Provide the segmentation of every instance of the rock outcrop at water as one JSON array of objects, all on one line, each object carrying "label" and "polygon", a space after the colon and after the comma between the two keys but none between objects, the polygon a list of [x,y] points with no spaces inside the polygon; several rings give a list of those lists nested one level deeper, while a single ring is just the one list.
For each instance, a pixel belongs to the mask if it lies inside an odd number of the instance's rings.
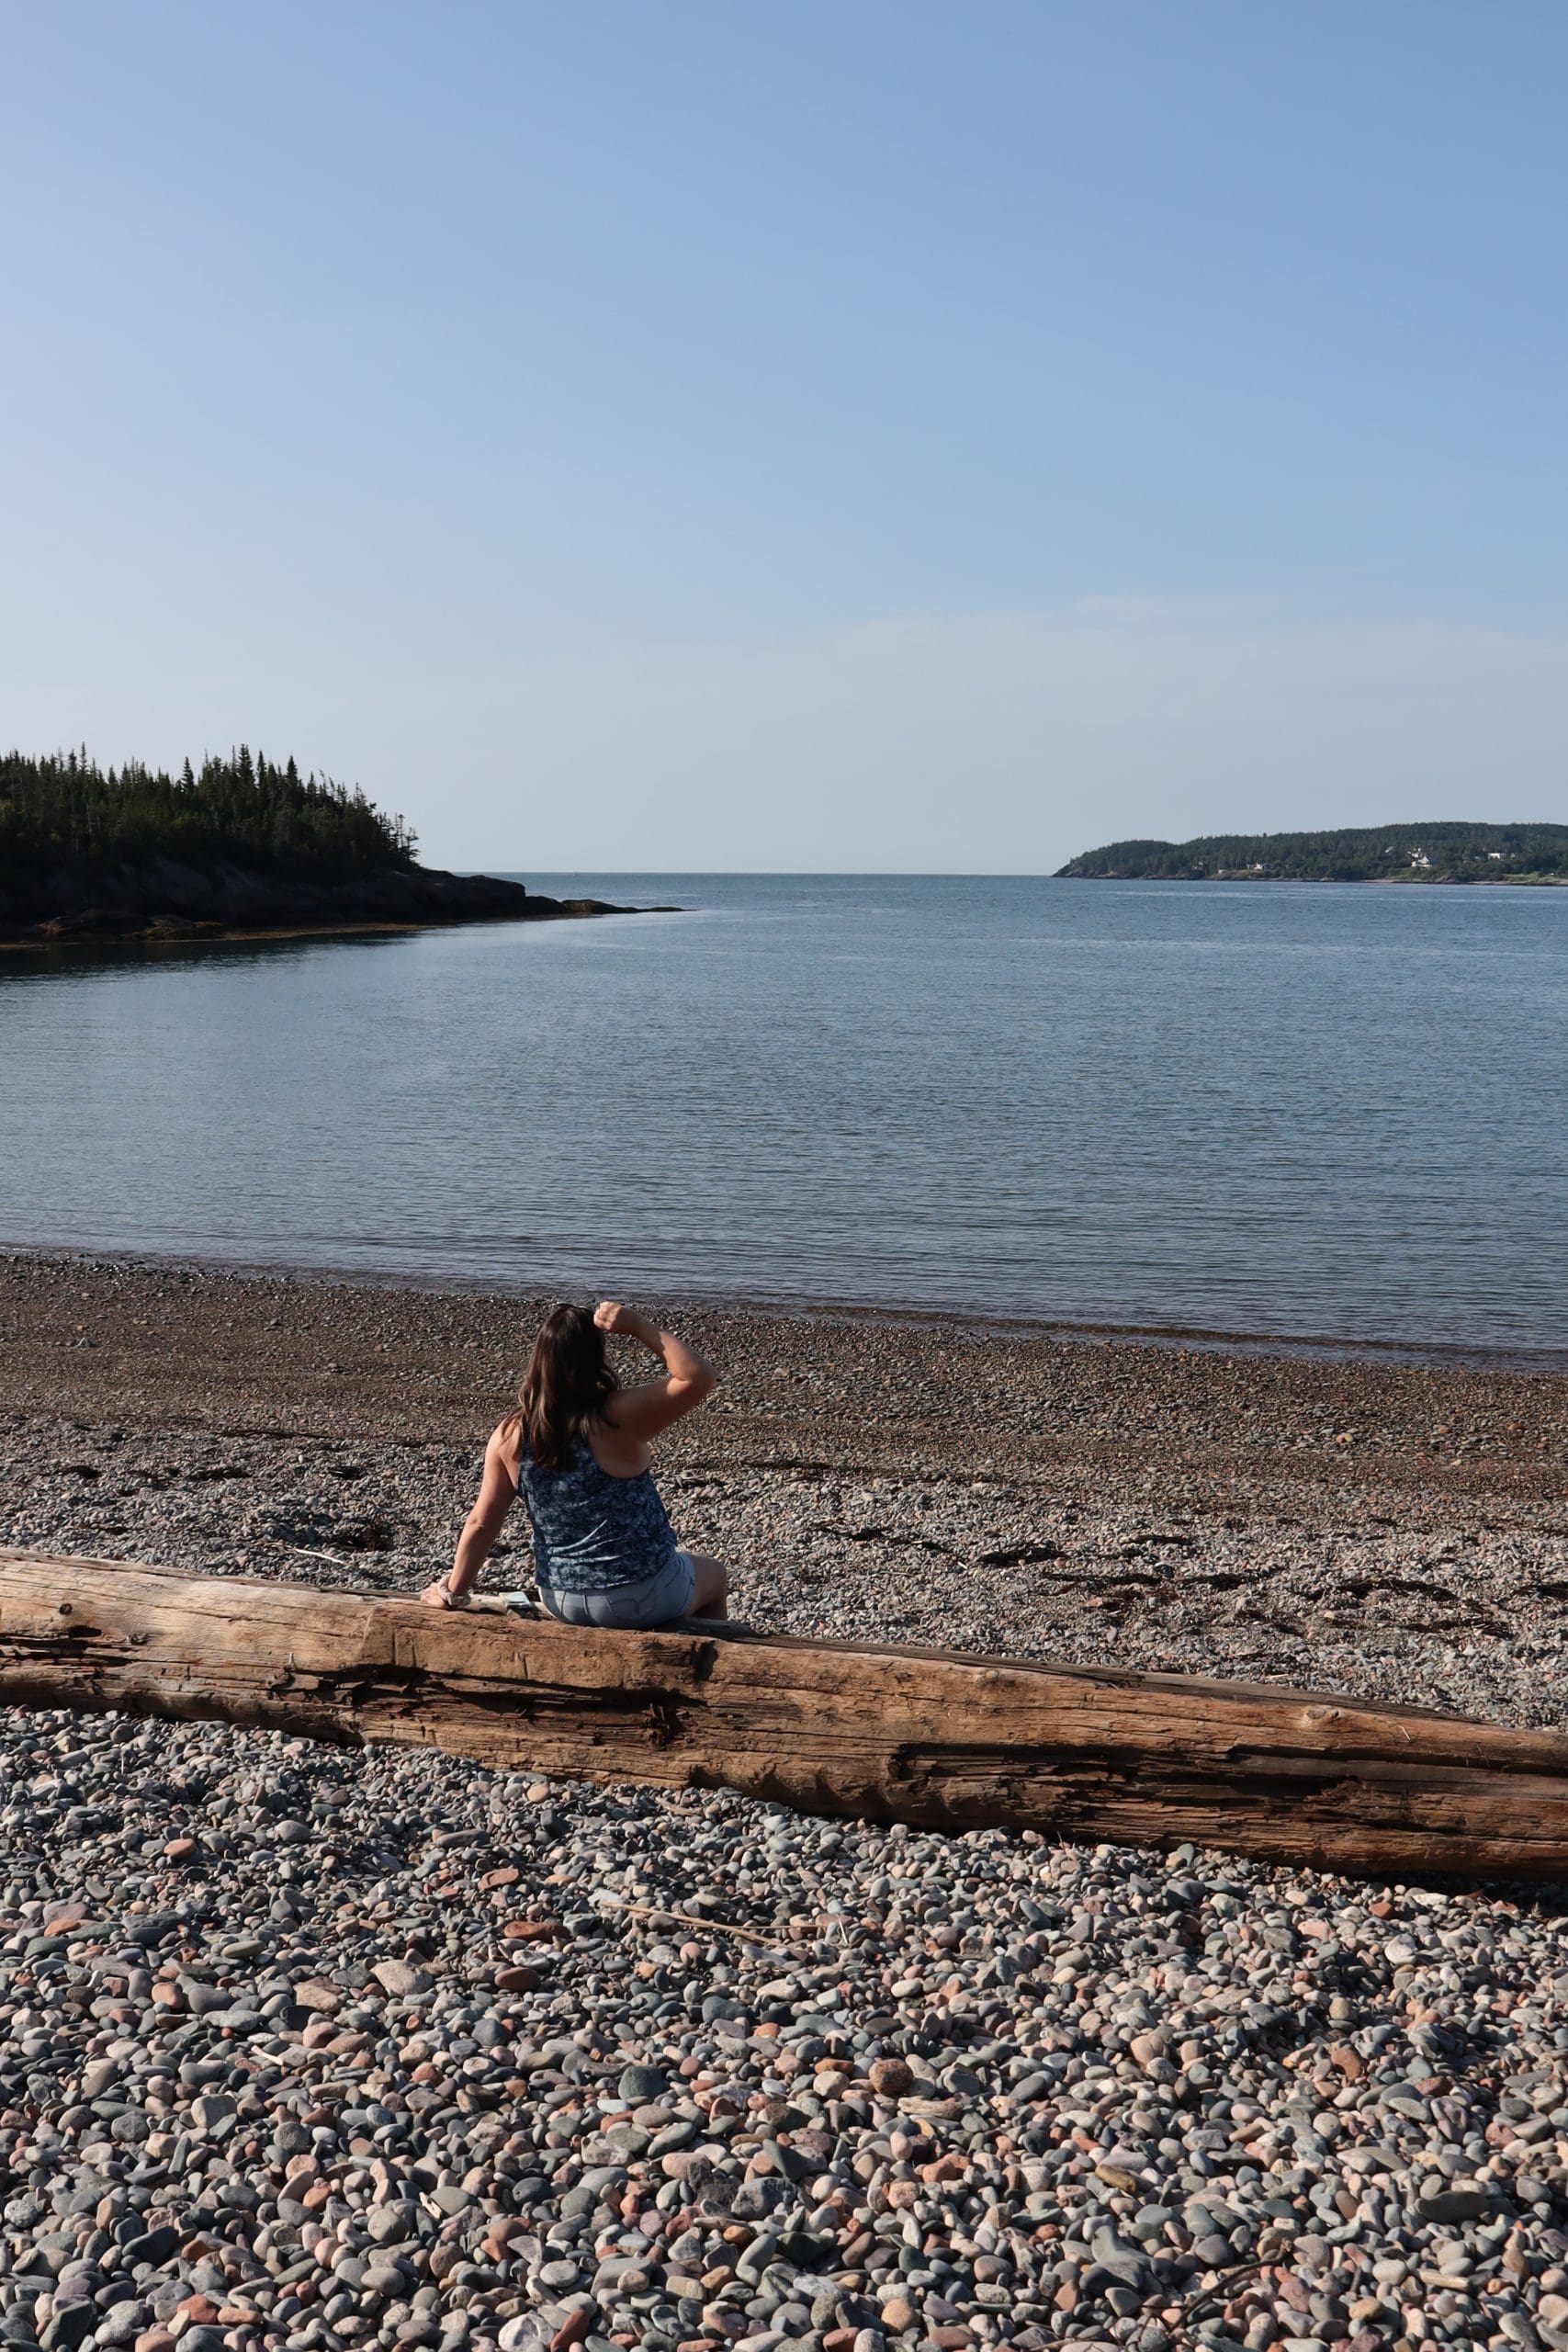
[{"label": "rock outcrop at water", "polygon": [[361,792],[241,746],[226,758],[207,754],[198,772],[187,759],[178,775],[132,761],[118,770],[101,768],[85,751],[39,757],[17,752],[0,754],[0,943],[17,944],[324,931],[481,921],[533,921],[623,910],[594,900],[560,901],[533,896],[517,882],[423,868],[415,861],[416,835],[401,817],[389,815]]},{"label": "rock outcrop at water", "polygon": [[531,892],[518,883],[483,875],[460,875],[408,864],[335,881],[284,877],[230,861],[188,865],[164,854],[99,865],[64,864],[42,876],[0,875],[0,940],[39,943],[134,939],[168,940],[284,930],[306,931],[498,921],[538,921],[626,911],[600,899],[558,899]]}]

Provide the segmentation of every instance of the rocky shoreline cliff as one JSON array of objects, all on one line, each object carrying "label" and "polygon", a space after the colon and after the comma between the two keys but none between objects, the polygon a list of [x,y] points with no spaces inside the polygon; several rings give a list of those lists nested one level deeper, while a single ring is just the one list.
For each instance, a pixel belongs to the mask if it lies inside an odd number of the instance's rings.
[{"label": "rocky shoreline cliff", "polygon": [[103,865],[63,864],[43,876],[0,875],[0,944],[17,945],[145,940],[178,940],[284,930],[307,931],[504,921],[533,922],[630,911],[598,899],[556,899],[501,878],[400,865],[340,880],[312,880],[273,875],[228,860],[197,865],[162,855]]}]

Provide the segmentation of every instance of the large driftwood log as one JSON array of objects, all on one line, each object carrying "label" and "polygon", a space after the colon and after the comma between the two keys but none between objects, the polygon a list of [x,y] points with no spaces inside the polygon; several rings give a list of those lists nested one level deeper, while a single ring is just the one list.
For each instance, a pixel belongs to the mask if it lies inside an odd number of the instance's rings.
[{"label": "large driftwood log", "polygon": [[984,1659],[932,1650],[795,1640],[713,1625],[645,1635],[582,1631],[485,1606],[450,1614],[407,1600],[0,1550],[0,1701],[271,1726],[328,1741],[425,1744],[491,1765],[597,1781],[730,1788],[810,1812],[956,1828],[1000,1825],[1064,1838],[1213,1845],[1247,1854],[1363,1873],[1568,1876],[1568,1736],[1505,1730],[1435,1713],[1221,1680]]}]

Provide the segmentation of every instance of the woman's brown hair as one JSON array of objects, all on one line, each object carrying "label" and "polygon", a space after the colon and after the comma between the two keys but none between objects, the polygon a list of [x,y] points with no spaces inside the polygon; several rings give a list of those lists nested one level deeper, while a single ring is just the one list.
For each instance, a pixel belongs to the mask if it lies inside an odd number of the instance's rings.
[{"label": "woman's brown hair", "polygon": [[588,1308],[562,1304],[554,1308],[540,1329],[519,1394],[519,1418],[522,1441],[538,1468],[547,1472],[563,1468],[618,1385],[607,1361],[604,1337]]}]

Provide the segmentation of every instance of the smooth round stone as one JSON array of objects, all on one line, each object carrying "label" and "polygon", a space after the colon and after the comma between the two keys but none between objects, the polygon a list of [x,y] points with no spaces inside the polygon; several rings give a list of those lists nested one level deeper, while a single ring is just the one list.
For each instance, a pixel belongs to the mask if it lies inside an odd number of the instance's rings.
[{"label": "smooth round stone", "polygon": [[668,2076],[661,2069],[633,2062],[621,2071],[617,2086],[618,2095],[628,2106],[652,2102],[666,2098],[670,2088]]}]

